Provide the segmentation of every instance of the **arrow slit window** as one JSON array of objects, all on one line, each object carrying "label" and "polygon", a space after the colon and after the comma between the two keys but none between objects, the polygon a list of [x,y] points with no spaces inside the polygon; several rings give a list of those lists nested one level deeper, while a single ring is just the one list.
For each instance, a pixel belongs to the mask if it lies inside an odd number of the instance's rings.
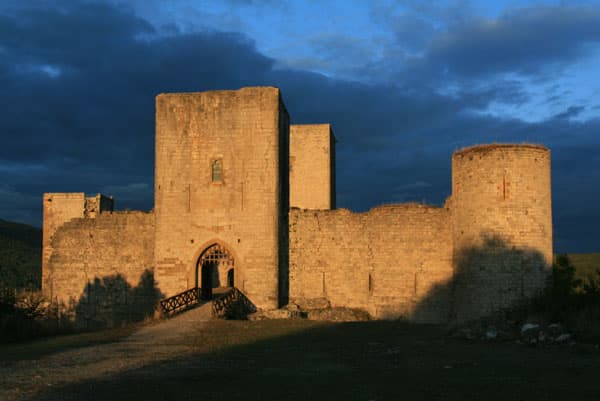
[{"label": "arrow slit window", "polygon": [[223,176],[222,159],[213,159],[211,163],[211,172],[212,182],[215,183],[222,183],[223,181]]}]

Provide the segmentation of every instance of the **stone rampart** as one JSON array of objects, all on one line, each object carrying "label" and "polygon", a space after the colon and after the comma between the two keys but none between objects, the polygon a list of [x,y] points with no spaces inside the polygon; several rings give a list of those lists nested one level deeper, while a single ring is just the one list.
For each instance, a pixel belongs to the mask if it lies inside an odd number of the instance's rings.
[{"label": "stone rampart", "polygon": [[552,220],[550,166],[550,153],[548,149],[538,145],[494,144],[476,146],[456,152],[452,159],[452,183],[453,191],[451,205],[453,213],[454,261],[456,268],[455,291],[455,311],[457,320],[465,320],[484,315],[492,311],[507,307],[531,297],[540,292],[544,287],[552,261]]},{"label": "stone rampart", "polygon": [[47,291],[55,302],[63,306],[65,313],[74,312],[74,318],[80,325],[88,327],[109,325],[128,320],[139,320],[141,314],[152,312],[158,299],[158,289],[154,288],[152,273],[154,261],[154,214],[144,212],[115,212],[98,214],[95,218],[85,218],[71,219],[56,230],[52,238],[48,267]]},{"label": "stone rampart", "polygon": [[290,301],[304,308],[319,307],[327,305],[365,309],[373,316],[379,318],[391,318],[402,317],[418,321],[435,322],[448,321],[450,302],[448,284],[452,278],[452,235],[450,210],[417,204],[383,205],[365,213],[353,213],[345,209],[322,211],[292,209],[290,213]]},{"label": "stone rampart", "polygon": [[172,295],[197,287],[236,286],[259,308],[273,309],[291,302],[304,308],[331,307],[361,308],[377,318],[403,318],[424,322],[462,321],[477,318],[533,297],[543,289],[552,263],[552,219],[549,150],[543,146],[523,144],[480,145],[456,151],[452,158],[452,194],[442,208],[413,204],[382,205],[362,214],[335,208],[335,141],[329,124],[291,125],[279,88],[257,87],[231,91],[161,94],[156,97],[155,212],[112,213],[112,199],[98,195],[86,198],[84,194],[44,194],[43,290],[54,299],[77,308],[87,325],[118,321],[145,309],[143,300]]},{"label": "stone rampart", "polygon": [[52,248],[51,241],[54,234],[59,227],[72,219],[83,218],[85,210],[85,195],[82,191],[81,193],[45,193],[43,197],[43,203],[42,207],[43,213],[43,230],[42,253],[42,287],[46,294],[49,287],[48,278],[48,260],[52,252]]}]

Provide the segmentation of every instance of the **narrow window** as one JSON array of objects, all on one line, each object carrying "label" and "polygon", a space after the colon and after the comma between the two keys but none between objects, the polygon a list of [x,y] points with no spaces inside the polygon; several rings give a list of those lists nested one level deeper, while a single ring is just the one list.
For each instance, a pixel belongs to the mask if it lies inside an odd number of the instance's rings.
[{"label": "narrow window", "polygon": [[212,170],[212,182],[215,183],[219,183],[223,181],[222,176],[222,163],[221,159],[217,159],[212,161],[212,166],[211,164]]}]

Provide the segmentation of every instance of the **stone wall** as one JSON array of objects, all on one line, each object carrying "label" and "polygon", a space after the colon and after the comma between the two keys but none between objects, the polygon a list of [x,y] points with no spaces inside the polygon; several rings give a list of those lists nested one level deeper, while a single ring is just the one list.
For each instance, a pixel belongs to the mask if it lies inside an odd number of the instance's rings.
[{"label": "stone wall", "polygon": [[52,252],[52,237],[59,227],[72,219],[84,217],[85,205],[85,193],[45,193],[43,196],[43,239],[42,248],[42,288],[44,292],[48,294],[49,285],[48,278],[49,271],[48,268],[48,261]]},{"label": "stone wall", "polygon": [[438,208],[415,204],[404,204],[377,207],[366,213],[353,213],[345,209],[322,211],[292,209],[290,213],[290,301],[304,308],[319,307],[326,305],[366,309],[373,317],[384,318],[406,317],[415,321],[432,322],[447,321],[450,311],[450,298],[452,274],[452,232],[450,211],[445,208]]},{"label": "stone wall", "polygon": [[290,125],[290,136],[290,202],[290,206],[306,209],[317,209],[322,210],[335,209],[335,141],[330,124],[316,124],[314,125]]},{"label": "stone wall", "polygon": [[55,302],[64,306],[65,313],[73,313],[72,317],[80,326],[91,327],[105,326],[131,320],[137,320],[152,312],[159,298],[159,289],[154,288],[152,273],[154,258],[154,217],[152,213],[138,212],[99,213],[95,218],[84,218],[72,219],[57,229],[52,238],[51,245],[52,249],[47,265],[48,276],[47,291]]},{"label": "stone wall", "polygon": [[538,293],[543,289],[552,261],[552,219],[550,173],[550,153],[546,147],[534,145],[501,145],[497,144],[471,147],[455,153],[452,159],[452,182],[453,192],[451,204],[453,215],[455,262],[457,274],[455,282],[455,297],[456,319],[465,320],[484,315],[492,311],[512,305]]},{"label": "stone wall", "polygon": [[291,126],[278,88],[260,87],[229,91],[165,94],[156,97],[155,213],[112,213],[112,199],[98,195],[87,199],[83,193],[44,195],[43,261],[42,289],[55,300],[71,305],[77,319],[88,327],[138,318],[149,312],[161,295],[168,297],[201,285],[198,262],[209,247],[229,256],[217,279],[204,278],[214,286],[227,282],[226,276],[233,267],[233,284],[260,308],[271,309],[292,302],[309,309],[323,306],[361,308],[378,318],[402,317],[425,322],[473,319],[514,304],[542,291],[552,260],[552,222],[549,150],[539,145],[483,145],[457,151],[452,158],[452,194],[442,209],[418,204],[386,205],[361,214],[335,208],[335,139],[328,124]]},{"label": "stone wall", "polygon": [[47,279],[49,274],[48,265],[48,260],[53,251],[52,244],[52,238],[57,229],[67,222],[73,219],[84,218],[94,218],[98,215],[104,212],[113,212],[113,199],[100,194],[90,197],[86,197],[84,193],[44,193],[43,198],[43,238],[42,269],[42,290],[48,293],[49,284]]},{"label": "stone wall", "polygon": [[108,212],[112,212],[114,209],[114,201],[112,197],[108,197],[101,194],[96,194],[98,195],[86,197],[85,199],[84,216],[87,218],[95,218],[99,213]]},{"label": "stone wall", "polygon": [[[155,247],[155,276],[162,291],[170,296],[198,285],[198,259],[204,250],[214,243],[224,246],[235,259],[234,284],[258,306],[264,308],[276,308],[280,303],[280,268],[287,255],[287,244],[283,243],[287,234],[288,193],[289,119],[277,88],[261,87],[227,91],[192,93],[162,94],[156,97],[156,155],[155,188],[156,238]],[[217,183],[213,178],[213,167],[216,160],[220,164],[221,174]]]},{"label": "stone wall", "polygon": [[538,294],[544,287],[552,261],[552,222],[549,150],[538,145],[481,145],[456,152],[453,156],[453,194],[442,209],[413,205],[394,205],[376,208],[366,213],[352,213],[346,210],[332,211],[315,211],[292,209],[290,216],[290,300],[306,308],[328,305],[367,309],[375,317],[403,316],[416,321],[470,320],[516,304]]}]

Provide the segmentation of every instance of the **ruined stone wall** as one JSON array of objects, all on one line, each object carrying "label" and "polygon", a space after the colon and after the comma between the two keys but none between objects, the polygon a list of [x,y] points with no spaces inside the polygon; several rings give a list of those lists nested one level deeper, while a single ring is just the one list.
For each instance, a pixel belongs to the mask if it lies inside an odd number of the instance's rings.
[{"label": "ruined stone wall", "polygon": [[83,218],[85,209],[85,193],[45,193],[43,196],[43,214],[42,269],[42,289],[47,295],[49,290],[48,276],[49,272],[48,267],[48,260],[52,252],[51,238],[60,226],[74,218]]},{"label": "ruined stone wall", "polygon": [[290,125],[290,206],[299,208],[324,210],[335,208],[335,140],[329,124],[317,124],[313,125]]},{"label": "ruined stone wall", "polygon": [[[287,231],[286,219],[280,217],[287,214],[289,120],[277,88],[261,87],[227,91],[196,93],[163,94],[156,97],[156,143],[155,198],[156,230],[155,254],[156,260],[155,276],[162,291],[170,296],[198,285],[197,262],[202,252],[213,243],[219,243],[229,249],[235,260],[234,283],[260,308],[276,308],[279,303],[279,269],[282,256],[281,241]],[[212,167],[217,159],[222,169],[221,182],[213,182]],[[286,194],[286,199],[281,201],[282,194]],[[282,251],[287,254],[287,247]]]},{"label": "ruined stone wall", "polygon": [[455,295],[456,318],[461,321],[484,315],[492,311],[509,306],[535,294],[542,290],[552,261],[552,221],[550,175],[550,152],[544,146],[528,145],[483,145],[465,149],[454,154],[452,160],[452,182],[453,192],[451,206],[453,212],[454,240],[454,262],[456,266]]},{"label": "ruined stone wall", "polygon": [[42,290],[47,293],[49,287],[47,279],[49,273],[48,268],[48,260],[53,251],[52,244],[52,238],[57,229],[70,220],[80,218],[94,218],[99,214],[108,211],[112,212],[113,208],[113,199],[100,194],[90,197],[86,197],[84,193],[45,193],[43,196],[43,243],[42,266]]},{"label": "ruined stone wall", "polygon": [[220,284],[233,265],[233,284],[260,308],[276,308],[290,301],[307,308],[328,306],[362,308],[378,318],[405,317],[415,321],[437,322],[474,319],[537,294],[543,287],[552,261],[552,225],[550,179],[550,152],[537,145],[481,145],[456,152],[452,159],[452,195],[442,209],[414,204],[380,206],[364,214],[335,209],[335,140],[329,124],[291,126],[278,88],[256,87],[231,91],[165,94],[156,97],[155,213],[112,213],[112,199],[98,195],[87,199],[83,193],[44,194],[43,260],[42,285],[45,293],[65,304],[71,302],[75,316],[87,325],[104,325],[147,313],[161,294],[168,297],[202,284],[197,262],[210,245],[218,244],[230,257],[218,275]]},{"label": "ruined stone wall", "polygon": [[98,195],[86,197],[85,199],[84,216],[87,218],[95,218],[99,213],[108,212],[112,212],[114,209],[114,201],[112,197],[108,197],[101,194],[96,194]]},{"label": "ruined stone wall", "polygon": [[141,314],[151,314],[158,298],[158,293],[153,287],[152,273],[154,260],[154,217],[152,213],[140,212],[116,212],[99,214],[94,218],[82,218],[72,219],[58,228],[52,238],[51,244],[52,250],[47,264],[48,278],[48,291],[54,301],[64,305],[64,310],[72,315],[79,325],[90,328],[110,325],[129,320],[139,320]]},{"label": "ruined stone wall", "polygon": [[353,213],[345,209],[326,211],[317,211],[294,209],[290,210],[290,301],[306,308],[326,305],[359,308],[369,311],[371,315],[380,318],[404,317],[415,321],[434,322],[447,321],[450,313],[450,299],[452,275],[452,233],[450,210],[443,208],[438,208],[415,204],[403,204],[377,207],[366,213]]}]

